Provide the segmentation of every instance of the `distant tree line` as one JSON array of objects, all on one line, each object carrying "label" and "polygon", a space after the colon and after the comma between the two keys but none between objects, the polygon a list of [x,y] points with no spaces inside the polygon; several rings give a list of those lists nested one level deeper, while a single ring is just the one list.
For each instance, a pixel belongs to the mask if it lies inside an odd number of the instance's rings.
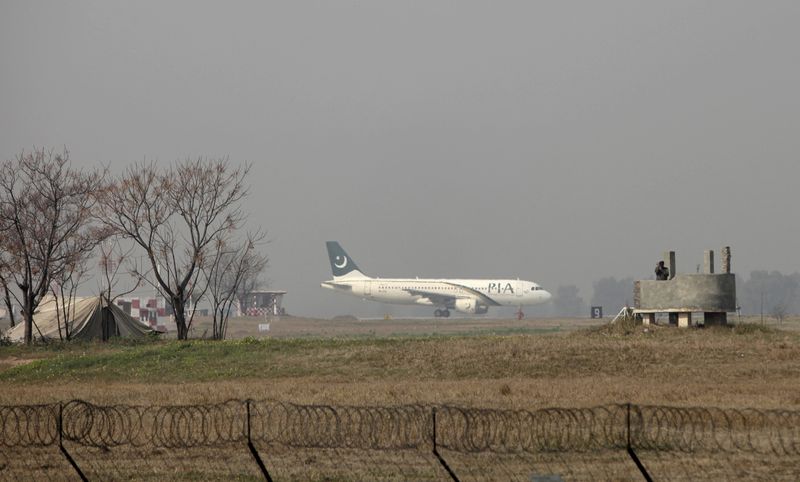
[{"label": "distant tree line", "polygon": [[763,314],[775,318],[780,322],[787,314],[800,314],[800,277],[800,273],[785,275],[777,271],[752,271],[747,282],[737,277],[737,302],[741,309],[742,314],[751,315]]},{"label": "distant tree line", "polygon": [[[192,302],[204,298],[212,307],[213,338],[223,338],[233,302],[244,296],[243,288],[256,288],[268,258],[259,251],[265,237],[262,229],[244,230],[245,216],[240,204],[249,193],[245,182],[250,166],[232,166],[227,159],[189,159],[164,167],[144,162],[133,164],[122,174],[113,177],[106,168],[78,169],[72,166],[68,151],[32,149],[0,164],[0,287],[12,326],[19,321],[25,325],[25,342],[31,343],[36,327],[32,317],[44,299],[51,295],[63,305],[56,308],[67,319],[71,302],[87,276],[91,260],[99,258],[98,290],[110,301],[119,294],[119,276],[123,271],[135,280],[135,288],[144,283],[154,287],[172,308],[179,339],[186,339],[193,320]],[[58,327],[61,338],[70,339],[69,326]]]},{"label": "distant tree line", "polygon": [[575,317],[589,316],[590,306],[602,306],[605,315],[609,315],[612,311],[616,312],[626,305],[632,305],[634,280],[631,278],[617,279],[613,277],[605,277],[593,283],[593,294],[588,304],[580,295],[578,286],[572,285],[563,285],[556,288],[553,298],[550,315],[554,316]]}]

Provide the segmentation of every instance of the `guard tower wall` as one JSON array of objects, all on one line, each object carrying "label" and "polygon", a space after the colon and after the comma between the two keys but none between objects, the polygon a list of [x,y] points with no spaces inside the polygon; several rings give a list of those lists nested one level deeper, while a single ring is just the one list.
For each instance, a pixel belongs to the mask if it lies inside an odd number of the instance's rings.
[{"label": "guard tower wall", "polygon": [[674,278],[666,281],[646,280],[636,281],[635,291],[638,296],[634,296],[636,304],[635,308],[640,311],[669,312],[736,312],[736,298],[735,275],[730,273],[718,274],[679,274]]}]

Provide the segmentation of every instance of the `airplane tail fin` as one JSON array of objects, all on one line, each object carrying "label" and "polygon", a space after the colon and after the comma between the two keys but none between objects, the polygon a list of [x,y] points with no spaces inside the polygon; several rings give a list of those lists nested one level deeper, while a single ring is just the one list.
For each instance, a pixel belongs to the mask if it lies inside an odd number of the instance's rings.
[{"label": "airplane tail fin", "polygon": [[334,279],[345,277],[366,277],[360,270],[353,260],[343,249],[337,241],[327,241],[326,245]]}]

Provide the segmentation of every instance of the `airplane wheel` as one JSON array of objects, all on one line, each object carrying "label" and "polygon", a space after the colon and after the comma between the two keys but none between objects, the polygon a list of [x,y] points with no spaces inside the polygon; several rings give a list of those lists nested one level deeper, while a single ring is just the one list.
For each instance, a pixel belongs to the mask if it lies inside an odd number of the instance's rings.
[{"label": "airplane wheel", "polygon": [[442,316],[446,318],[447,318],[451,315],[450,314],[449,310],[443,310],[442,312]]},{"label": "airplane wheel", "polygon": [[441,317],[443,316],[443,312],[441,310],[437,309],[434,313],[435,317]]}]

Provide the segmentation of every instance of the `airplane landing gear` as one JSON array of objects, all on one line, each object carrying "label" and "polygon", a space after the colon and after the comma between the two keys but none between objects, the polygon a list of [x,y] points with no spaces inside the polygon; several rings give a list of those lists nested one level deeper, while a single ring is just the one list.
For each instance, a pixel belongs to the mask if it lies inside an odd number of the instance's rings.
[{"label": "airplane landing gear", "polygon": [[516,314],[518,320],[522,320],[524,317],[525,316],[522,310],[522,306],[520,306],[519,309]]},{"label": "airplane landing gear", "polygon": [[437,309],[434,313],[435,317],[442,317],[446,318],[450,316],[450,313],[448,309],[444,309],[444,310]]}]

